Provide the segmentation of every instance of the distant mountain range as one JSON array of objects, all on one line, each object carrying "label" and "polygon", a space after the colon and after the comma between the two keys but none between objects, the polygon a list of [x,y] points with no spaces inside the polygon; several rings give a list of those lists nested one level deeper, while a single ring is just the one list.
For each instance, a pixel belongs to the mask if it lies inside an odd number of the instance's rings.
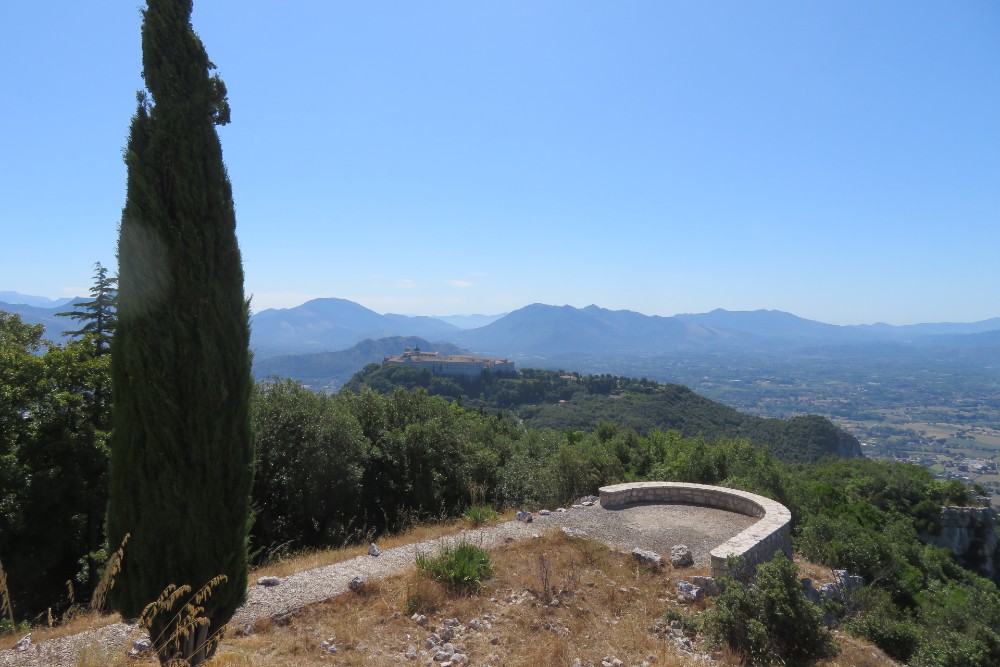
[{"label": "distant mountain range", "polygon": [[28,295],[13,291],[0,291],[0,302],[7,304],[20,304],[32,306],[44,309],[61,307],[80,297],[74,297],[58,299],[52,299],[42,296]]},{"label": "distant mountain range", "polygon": [[[74,299],[62,300],[47,300],[49,304],[40,306],[19,302],[10,303],[0,299],[0,311],[18,314],[24,322],[32,324],[42,324],[45,328],[45,337],[55,342],[64,341],[63,332],[77,330],[81,327],[78,321],[68,317],[58,316],[57,313],[73,310],[73,304],[88,301],[78,297]],[[14,292],[0,292],[0,295],[6,295],[6,298],[15,299],[24,296]],[[35,299],[34,303],[39,303],[38,299],[44,299],[44,297],[27,297]]]},{"label": "distant mountain range", "polygon": [[[263,310],[252,317],[251,343],[259,366],[272,357],[348,350],[362,341],[399,337],[418,337],[440,348],[445,343],[479,353],[522,360],[569,355],[664,355],[694,353],[777,352],[829,347],[887,345],[1000,351],[1000,317],[973,323],[942,323],[895,326],[885,324],[834,326],[774,310],[738,311],[715,310],[705,314],[683,314],[670,317],[650,316],[627,310],[609,310],[593,305],[582,308],[533,304],[501,316],[476,315],[441,318],[378,313],[346,299],[326,298],[312,300],[294,308]],[[0,303],[0,309],[19,313],[25,321],[45,324],[50,338],[58,338],[58,332],[73,328],[75,321],[53,316],[66,308],[66,301],[55,307]],[[473,329],[468,327],[479,322],[488,322]]]},{"label": "distant mountain range", "polygon": [[262,310],[252,317],[251,344],[259,358],[300,353],[344,350],[365,339],[376,339],[395,336],[416,336],[427,339],[446,341],[462,331],[459,327],[431,317],[415,317],[391,314],[381,315],[352,301],[334,298],[324,298],[309,301],[295,308]]},{"label": "distant mountain range", "polygon": [[690,351],[778,351],[793,348],[887,344],[903,345],[990,346],[996,344],[1000,329],[1000,317],[973,323],[949,323],[896,326],[882,324],[841,326],[812,321],[785,312],[769,310],[735,312],[721,309],[702,314],[684,314],[671,317],[649,316],[626,310],[613,311],[592,305],[585,308],[532,304],[475,328],[461,328],[438,318],[380,314],[344,299],[316,299],[295,308],[262,311],[253,318],[252,343],[261,359],[280,354],[344,350],[364,339],[376,339],[394,336],[417,336],[436,343],[449,343],[483,354],[514,358],[575,354],[659,354]]}]

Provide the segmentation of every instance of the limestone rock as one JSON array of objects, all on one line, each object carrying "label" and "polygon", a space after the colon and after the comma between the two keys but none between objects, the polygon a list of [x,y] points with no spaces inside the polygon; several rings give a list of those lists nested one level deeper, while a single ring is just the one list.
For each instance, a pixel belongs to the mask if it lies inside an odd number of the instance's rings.
[{"label": "limestone rock", "polygon": [[641,564],[649,565],[655,568],[661,567],[663,563],[662,557],[658,553],[648,550],[637,548],[632,549],[632,556],[635,561]]},{"label": "limestone rock", "polygon": [[996,512],[990,507],[942,507],[940,517],[940,530],[935,534],[920,534],[921,541],[948,549],[960,564],[988,578],[995,578],[998,573],[997,567],[1000,560],[1000,541],[996,532],[997,518]]},{"label": "limestone rock", "polygon": [[676,585],[678,592],[678,597],[681,601],[688,602],[696,602],[704,598],[704,590],[689,582],[685,581],[679,581]]},{"label": "limestone rock", "polygon": [[671,548],[670,559],[673,567],[690,567],[694,565],[694,561],[693,556],[689,548],[685,545],[676,545]]},{"label": "limestone rock", "polygon": [[570,527],[564,526],[560,529],[567,535],[573,537],[587,537],[587,533],[585,531]]},{"label": "limestone rock", "polygon": [[271,587],[280,585],[281,582],[279,578],[275,576],[263,576],[257,579],[257,586]]},{"label": "limestone rock", "polygon": [[704,589],[706,595],[711,596],[718,595],[723,591],[719,581],[710,576],[702,576],[696,575],[691,578],[694,585]]}]

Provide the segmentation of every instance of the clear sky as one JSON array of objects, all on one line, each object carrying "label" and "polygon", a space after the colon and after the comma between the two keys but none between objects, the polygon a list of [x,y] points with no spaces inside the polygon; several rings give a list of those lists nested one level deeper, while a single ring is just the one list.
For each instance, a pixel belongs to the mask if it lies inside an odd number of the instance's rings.
[{"label": "clear sky", "polygon": [[[628,309],[651,314],[770,308],[832,323],[971,321],[1000,315],[1000,3],[994,0],[789,2],[518,0],[499,2],[279,0],[196,0],[193,23],[229,89],[233,123],[219,130],[234,190],[246,281],[255,309],[293,306],[320,295],[348,298],[380,312],[423,314],[499,313],[535,302]],[[96,260],[114,268],[117,225],[126,192],[122,153],[141,80],[139,1],[4,0],[0,5],[1,86],[0,289],[53,297],[86,293]]]}]

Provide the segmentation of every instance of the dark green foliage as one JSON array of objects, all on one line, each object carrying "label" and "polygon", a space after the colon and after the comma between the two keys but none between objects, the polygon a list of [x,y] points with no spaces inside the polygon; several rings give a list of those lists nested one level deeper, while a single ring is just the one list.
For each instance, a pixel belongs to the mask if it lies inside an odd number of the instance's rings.
[{"label": "dark green foliage", "polygon": [[908,662],[919,644],[921,629],[909,613],[894,605],[890,593],[884,589],[872,587],[866,587],[856,594],[854,602],[856,606],[855,614],[845,624],[845,628],[851,633],[865,638],[878,646],[890,656],[904,662]]},{"label": "dark green foliage", "polygon": [[346,408],[345,403],[328,396],[316,394],[295,383],[286,382],[258,385],[252,404],[256,457],[256,473],[254,483],[254,522],[251,539],[260,549],[288,543],[296,547],[312,547],[339,544],[358,537],[358,503],[361,493],[362,467],[366,461],[367,443],[358,422]]},{"label": "dark green foliage", "polygon": [[16,613],[22,618],[32,618],[51,607],[57,614],[68,606],[65,581],[72,580],[79,598],[84,598],[94,586],[97,572],[92,555],[100,549],[103,539],[102,525],[106,499],[108,405],[106,400],[110,393],[109,358],[95,356],[91,336],[59,346],[42,339],[42,327],[23,324],[18,316],[0,312],[0,558],[6,570]]},{"label": "dark green foliage", "polygon": [[[190,22],[192,0],[149,0],[142,24],[143,74],[149,94],[140,93],[125,155],[129,178],[119,237],[119,319],[113,347],[114,426],[108,526],[111,545],[131,536],[111,602],[127,618],[134,618],[170,584],[200,587],[219,574],[228,577],[204,604],[208,625],[195,634],[179,656],[197,663],[205,658],[204,639],[222,628],[245,596],[249,510],[253,465],[248,409],[250,374],[248,315],[231,191],[215,126],[229,121],[227,94]],[[170,624],[159,620],[150,631],[154,638]],[[160,660],[174,657],[165,649]]]},{"label": "dark green foliage", "polygon": [[422,574],[429,576],[457,592],[474,592],[480,589],[483,582],[492,576],[491,560],[488,551],[464,541],[456,545],[445,545],[437,556],[430,557],[420,553],[416,559],[417,570]]},{"label": "dark green foliage", "polygon": [[830,657],[836,654],[836,645],[831,634],[822,625],[822,611],[805,597],[797,576],[797,567],[778,551],[773,560],[757,567],[755,585],[748,586],[731,578],[726,580],[724,592],[715,599],[715,608],[706,624],[710,635],[719,642],[727,645],[741,656],[744,666],[774,665],[792,667],[811,664],[822,658]]},{"label": "dark green foliage", "polygon": [[111,342],[117,322],[117,278],[109,277],[107,269],[99,262],[95,263],[94,283],[90,290],[92,301],[75,304],[77,310],[59,313],[58,316],[67,316],[85,323],[78,331],[66,331],[63,335],[74,336],[81,336],[89,334],[97,355],[102,356],[110,351]]},{"label": "dark green foliage", "polygon": [[514,411],[531,428],[592,432],[604,423],[645,435],[658,431],[677,431],[687,437],[704,436],[710,443],[722,438],[746,438],[758,445],[769,447],[776,458],[790,462],[817,461],[828,456],[861,456],[858,440],[825,418],[814,415],[799,416],[786,420],[753,417],[698,395],[684,386],[608,375],[586,376],[524,368],[517,378],[488,377],[473,383],[458,383],[453,379],[432,376],[428,371],[419,371],[391,364],[369,364],[345,386],[354,391],[365,385],[385,394],[400,386],[405,389],[425,388],[429,393],[451,397],[466,396],[465,404],[489,409]]}]

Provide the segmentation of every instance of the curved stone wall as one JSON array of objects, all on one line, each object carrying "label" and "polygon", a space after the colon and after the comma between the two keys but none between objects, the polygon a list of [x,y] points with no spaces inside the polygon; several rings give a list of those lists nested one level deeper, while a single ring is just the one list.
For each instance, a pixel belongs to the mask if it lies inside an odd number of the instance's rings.
[{"label": "curved stone wall", "polygon": [[781,550],[791,559],[790,525],[791,519],[790,511],[780,503],[756,494],[717,486],[675,482],[640,482],[606,486],[599,490],[601,507],[612,509],[640,503],[689,504],[716,508],[761,518],[757,522],[711,551],[712,576],[719,577],[727,574],[726,560],[728,556],[740,556],[752,567],[770,560],[777,550]]}]

